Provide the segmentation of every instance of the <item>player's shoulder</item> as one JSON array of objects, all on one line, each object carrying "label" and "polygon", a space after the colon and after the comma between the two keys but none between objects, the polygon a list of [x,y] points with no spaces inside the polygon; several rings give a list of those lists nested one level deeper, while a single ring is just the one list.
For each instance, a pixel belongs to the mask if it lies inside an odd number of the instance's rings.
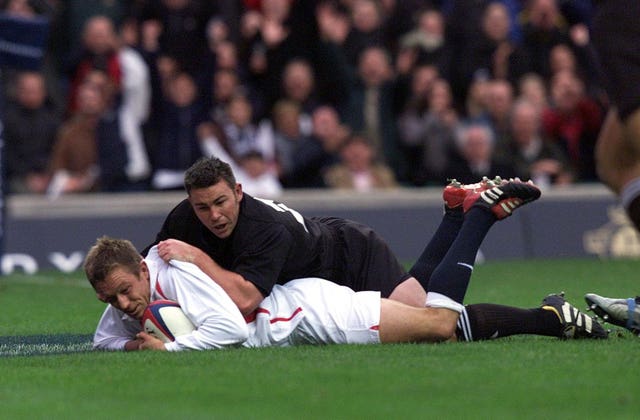
[{"label": "player's shoulder", "polygon": [[173,227],[180,226],[185,227],[186,225],[190,225],[196,221],[197,217],[189,201],[185,198],[172,209],[167,216],[165,221],[165,225],[169,225],[166,227]]}]

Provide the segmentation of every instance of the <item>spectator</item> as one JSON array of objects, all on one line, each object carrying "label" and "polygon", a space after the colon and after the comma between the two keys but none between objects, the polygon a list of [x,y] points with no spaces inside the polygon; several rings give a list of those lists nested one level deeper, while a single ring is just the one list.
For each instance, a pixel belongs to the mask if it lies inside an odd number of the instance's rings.
[{"label": "spectator", "polygon": [[511,132],[510,152],[512,157],[512,161],[517,176],[524,180],[530,179],[542,189],[550,185],[565,185],[573,182],[573,175],[568,164],[568,159],[562,150],[555,144],[542,137],[541,129],[541,111],[537,105],[525,99],[519,99],[513,105],[510,122]]},{"label": "spectator", "polygon": [[443,14],[439,11],[435,9],[428,8],[419,12],[417,17],[415,28],[400,39],[400,47],[401,51],[408,51],[416,57],[413,59],[417,65],[432,65],[436,67],[440,75],[446,78],[450,77],[450,71],[452,56],[452,50],[445,37],[445,23]]},{"label": "spectator", "polygon": [[397,128],[395,117],[398,113],[399,106],[395,102],[397,91],[390,57],[387,51],[381,47],[373,46],[365,49],[360,55],[356,78],[352,73],[348,80],[346,109],[342,114],[346,124],[354,131],[362,132],[372,143],[377,155],[385,163],[391,167],[399,180],[404,181],[406,177],[405,163],[399,147]]},{"label": "spectator", "polygon": [[546,135],[566,152],[570,162],[579,181],[593,181],[597,179],[595,170],[594,155],[595,143],[602,124],[602,111],[597,102],[586,94],[584,84],[575,73],[564,70],[554,75],[551,82],[551,93],[552,105],[543,112],[543,128]]},{"label": "spectator", "polygon": [[549,95],[545,81],[540,75],[531,72],[522,76],[518,82],[518,96],[535,105],[540,112],[546,108],[549,104]]},{"label": "spectator", "polygon": [[508,10],[502,2],[492,1],[485,8],[482,15],[480,34],[465,45],[461,54],[463,59],[456,63],[454,80],[461,90],[461,95],[466,96],[469,82],[477,71],[484,71],[490,78],[505,80],[514,83],[525,73],[531,69],[530,58],[527,51],[511,41],[509,37],[510,21]]},{"label": "spectator", "polygon": [[488,118],[489,99],[491,83],[487,73],[483,71],[475,73],[472,79],[464,101],[464,111],[463,113],[466,118],[473,120],[484,120]]},{"label": "spectator", "polygon": [[328,168],[324,176],[325,182],[327,186],[335,189],[345,189],[354,190],[358,192],[369,192],[376,189],[384,189],[393,188],[397,186],[396,180],[392,170],[387,166],[377,161],[373,147],[365,137],[358,135],[351,135],[342,146],[340,150],[340,162]]},{"label": "spectator", "polygon": [[318,32],[315,25],[315,9],[306,2],[283,0],[263,0],[260,4],[260,14],[256,16],[254,11],[247,12],[251,17],[246,19],[246,25],[250,27],[247,31],[247,35],[253,34],[252,38],[247,40],[243,55],[249,72],[251,89],[264,95],[263,99],[266,104],[266,110],[256,117],[261,118],[268,116],[268,111],[272,105],[280,96],[284,68],[292,59],[297,58],[316,59],[315,49],[318,42]]},{"label": "spectator", "polygon": [[46,172],[55,138],[55,134],[61,122],[60,117],[49,100],[44,78],[41,73],[28,71],[19,73],[15,79],[15,98],[8,103],[4,111],[3,121],[4,125],[6,174],[10,193],[43,193],[47,186],[48,178]]},{"label": "spectator", "polygon": [[94,16],[85,23],[82,38],[82,49],[76,58],[72,58],[69,70],[70,80],[68,95],[68,113],[74,113],[77,108],[77,100],[78,88],[88,74],[95,69],[105,72],[109,77],[114,85],[119,88],[122,81],[122,70],[118,56],[118,39],[112,22],[107,16]]},{"label": "spectator", "polygon": [[182,70],[197,74],[200,68],[201,60],[204,56],[207,49],[206,27],[211,15],[211,8],[209,2],[186,0],[162,0],[158,1],[147,2],[146,6],[141,13],[141,19],[147,48],[155,48],[159,52],[176,58]]},{"label": "spectator", "polygon": [[221,125],[226,125],[229,121],[229,117],[227,114],[227,109],[229,104],[234,97],[242,93],[244,89],[236,73],[228,69],[218,69],[213,75],[213,82],[212,103],[209,116],[212,120]]},{"label": "spectator", "polygon": [[494,150],[495,156],[499,159],[504,160],[508,158],[508,152],[507,152],[509,140],[509,119],[514,100],[514,89],[509,81],[502,79],[495,79],[489,82],[487,100],[487,112],[488,120],[494,132],[495,139]]},{"label": "spectator", "polygon": [[532,0],[527,2],[522,14],[522,23],[523,45],[531,56],[531,60],[532,70],[541,75],[546,79],[550,78],[549,58],[549,54],[552,48],[559,44],[569,44],[572,42],[569,34],[569,29],[566,22],[559,8],[557,0]]},{"label": "spectator", "polygon": [[385,48],[387,47],[383,25],[384,22],[382,5],[376,0],[354,0],[349,4],[349,9],[351,21],[351,27],[342,47],[349,63],[353,66],[357,66],[359,62],[361,52],[373,46]]},{"label": "spectator", "polygon": [[94,71],[85,77],[85,81],[78,88],[78,109],[58,130],[49,165],[50,180],[46,192],[51,198],[55,198],[62,194],[96,190],[99,172],[96,133],[96,128],[103,113],[107,108],[114,88],[110,78],[104,72]]},{"label": "spectator", "polygon": [[454,129],[457,123],[457,114],[453,107],[451,90],[448,82],[443,79],[435,79],[426,95],[427,99],[426,109],[421,112],[407,111],[399,118],[399,125],[400,139],[405,145],[409,146],[418,160],[416,165],[411,172],[410,179],[415,185],[423,185],[427,183],[440,182],[443,178],[445,170],[450,160],[454,146]]},{"label": "spectator", "polygon": [[192,76],[185,72],[181,72],[172,78],[168,85],[168,96],[162,114],[162,123],[157,151],[155,159],[156,165],[152,180],[152,188],[160,190],[182,189],[183,172],[202,155],[200,144],[197,134],[197,128],[206,118],[206,113],[198,95],[197,88]]},{"label": "spectator", "polygon": [[282,93],[281,98],[290,100],[296,102],[300,108],[300,128],[304,135],[310,135],[312,130],[311,114],[318,105],[318,99],[315,92],[316,86],[315,74],[310,62],[305,59],[298,58],[292,60],[285,66],[282,78]]},{"label": "spectator", "polygon": [[266,160],[271,164],[275,158],[275,147],[272,135],[269,132],[268,125],[263,123],[257,124],[253,122],[253,110],[252,105],[248,99],[243,95],[235,95],[230,101],[227,106],[226,113],[228,117],[228,121],[222,125],[226,139],[225,147],[236,161],[242,156],[251,151],[259,151]]},{"label": "spectator", "polygon": [[143,129],[151,114],[151,103],[152,99],[150,71],[147,64],[139,53],[131,47],[124,45],[118,48],[118,59],[122,73],[119,94],[116,100],[116,109],[121,140],[124,144],[126,156],[126,163],[124,168],[125,184],[134,185],[141,185],[147,181],[151,172],[151,162],[147,147],[148,141],[145,137]]},{"label": "spectator", "polygon": [[582,49],[582,59],[577,55],[576,51],[581,51],[567,44],[558,44],[551,48],[549,55],[549,65],[551,76],[562,71],[569,71],[577,74],[585,83],[586,91],[595,98],[603,95],[598,70],[593,58],[589,59],[592,54],[586,44],[589,40],[584,40],[585,45]]},{"label": "spectator", "polygon": [[451,162],[445,172],[445,176],[442,182],[446,182],[447,179],[455,179],[462,183],[472,183],[485,176],[492,178],[499,175],[505,178],[515,177],[515,170],[510,164],[502,162],[495,158],[494,154],[495,142],[495,136],[491,128],[484,123],[473,122],[459,126],[456,135],[456,142],[461,161],[457,161]]},{"label": "spectator", "polygon": [[211,122],[205,122],[198,127],[198,135],[200,139],[201,147],[205,155],[210,156],[214,156],[227,162],[232,169],[238,183],[242,185],[243,191],[249,192],[255,196],[270,198],[277,198],[282,192],[282,186],[278,179],[277,173],[269,162],[268,162],[258,150],[251,150],[239,157],[237,161],[230,156],[228,152],[222,145],[221,141],[223,135],[217,126]]},{"label": "spectator", "polygon": [[143,55],[150,71],[151,99],[150,115],[143,127],[144,137],[148,155],[150,159],[152,168],[156,167],[156,158],[162,124],[163,114],[163,109],[169,95],[169,86],[171,82],[177,75],[180,71],[180,67],[176,59],[170,56],[162,54],[156,55]]},{"label": "spectator", "polygon": [[312,114],[313,130],[313,135],[299,144],[295,152],[296,157],[290,175],[283,180],[283,186],[290,188],[321,188],[326,187],[323,176],[326,169],[339,161],[339,151],[343,144],[350,134],[349,128],[341,122],[337,112],[332,106],[324,105],[317,108]]},{"label": "spectator", "polygon": [[274,107],[272,120],[273,128],[273,134],[275,145],[275,160],[277,171],[281,180],[287,179],[292,175],[292,171],[297,158],[296,153],[301,144],[309,140],[310,136],[307,136],[302,133],[300,121],[300,107],[298,103],[284,99],[277,102]]},{"label": "spectator", "polygon": [[276,198],[282,194],[282,186],[268,161],[264,157],[259,151],[254,150],[246,153],[239,158],[239,166],[240,170],[237,174],[237,182],[241,184],[244,191],[254,196],[269,198]]}]

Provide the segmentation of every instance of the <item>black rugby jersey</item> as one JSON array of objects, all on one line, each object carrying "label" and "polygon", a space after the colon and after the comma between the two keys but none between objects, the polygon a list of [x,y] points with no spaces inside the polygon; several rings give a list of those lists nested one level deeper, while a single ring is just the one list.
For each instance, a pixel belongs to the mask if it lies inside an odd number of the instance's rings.
[{"label": "black rugby jersey", "polygon": [[258,199],[244,193],[240,205],[240,210],[237,224],[233,232],[228,238],[220,239],[208,230],[198,219],[188,200],[184,200],[175,207],[167,217],[154,243],[171,238],[181,240],[201,249],[222,267],[239,274],[256,285],[266,297],[274,284],[283,284],[292,279],[304,277],[318,277],[330,279],[337,283],[346,284],[346,279],[332,278],[337,270],[335,266],[336,245],[334,229],[313,218],[307,218],[281,204],[270,200]]}]

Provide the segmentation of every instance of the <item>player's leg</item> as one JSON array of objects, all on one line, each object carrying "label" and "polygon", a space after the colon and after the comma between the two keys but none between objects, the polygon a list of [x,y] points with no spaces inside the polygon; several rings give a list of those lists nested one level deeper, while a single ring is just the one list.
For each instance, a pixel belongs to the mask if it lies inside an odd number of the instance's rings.
[{"label": "player's leg", "polygon": [[563,296],[551,295],[544,299],[540,307],[527,309],[495,304],[475,304],[467,305],[461,314],[458,323],[457,336],[460,341],[476,341],[492,339],[522,334],[530,334],[563,338],[607,338],[607,333],[597,321],[592,319],[564,300]]},{"label": "player's leg", "polygon": [[443,189],[444,211],[443,217],[436,231],[419,257],[409,271],[412,275],[422,286],[424,290],[429,290],[428,285],[432,274],[436,267],[443,259],[459,232],[464,220],[463,203],[465,197],[471,193],[479,191],[483,191],[494,186],[501,181],[500,179],[490,180],[486,178],[475,184],[465,185],[461,184],[454,179]]},{"label": "player's leg", "polygon": [[539,189],[531,183],[518,181],[510,181],[482,192],[476,193],[466,197],[464,204],[465,216],[463,224],[457,236],[444,257],[431,276],[427,299],[427,306],[436,307],[442,307],[445,302],[454,302],[459,304],[463,302],[472,272],[474,268],[476,254],[481,244],[492,225],[498,220],[510,216],[514,209],[538,198],[541,194]]},{"label": "player's leg", "polygon": [[453,180],[443,189],[444,215],[436,231],[419,257],[409,271],[412,277],[399,284],[388,297],[391,299],[406,303],[412,306],[421,307],[425,305],[426,293],[429,289],[429,283],[432,273],[442,260],[458,235],[464,220],[463,202],[468,195],[486,190],[499,184],[503,181],[498,177],[490,180],[486,177],[476,184],[464,185]]},{"label": "player's leg", "polygon": [[[293,280],[278,288],[278,295],[283,299],[283,307],[299,307],[302,316],[296,318],[299,322],[290,335],[286,329],[287,324],[283,327],[289,344],[364,344],[408,342],[441,342],[455,337],[456,322],[462,305],[458,305],[455,309],[414,307],[390,299],[380,298],[380,292],[366,291],[355,292],[348,288],[325,280],[314,278]],[[276,336],[279,330],[278,323],[270,323],[271,336]],[[286,298],[281,297],[286,293]]]},{"label": "player's leg", "polygon": [[[610,109],[600,134],[596,148],[596,162],[599,178],[619,196],[626,211],[634,225],[640,230],[640,151],[640,109],[629,116],[626,125],[622,123],[615,109]],[[634,145],[634,137],[637,144]]]},{"label": "player's leg", "polygon": [[396,286],[388,297],[390,299],[415,307],[424,307],[427,295],[427,293],[419,281],[414,277],[409,277]]},{"label": "player's leg", "polygon": [[614,106],[609,113],[601,132],[596,149],[596,163],[600,179],[620,196],[622,203],[635,226],[640,230],[640,83],[640,51],[638,47],[640,40],[640,27],[637,22],[637,18],[640,14],[640,2],[633,0],[603,0],[598,2],[593,21],[593,41],[599,56],[607,92]]},{"label": "player's leg", "polygon": [[456,323],[459,315],[458,311],[441,308],[418,308],[409,306],[399,302],[388,299],[381,299],[380,307],[379,335],[381,343],[418,342],[442,342],[455,337]]}]

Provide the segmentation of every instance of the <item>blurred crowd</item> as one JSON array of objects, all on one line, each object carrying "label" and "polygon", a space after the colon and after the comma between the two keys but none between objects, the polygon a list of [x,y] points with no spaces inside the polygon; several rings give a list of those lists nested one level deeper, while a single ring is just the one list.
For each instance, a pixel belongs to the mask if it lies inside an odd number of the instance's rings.
[{"label": "blurred crowd", "polygon": [[608,104],[590,37],[591,0],[91,0],[7,0],[2,3],[2,14],[17,19],[44,19],[48,32],[45,58],[37,69],[17,69],[3,62],[5,165],[9,193],[42,193],[54,197],[71,192],[181,190],[183,173],[198,157],[214,154],[230,162],[246,192],[273,198],[289,188],[334,188],[361,191],[402,186],[444,185],[452,177],[466,184],[486,175],[532,179],[543,187],[596,180],[592,151]]}]

